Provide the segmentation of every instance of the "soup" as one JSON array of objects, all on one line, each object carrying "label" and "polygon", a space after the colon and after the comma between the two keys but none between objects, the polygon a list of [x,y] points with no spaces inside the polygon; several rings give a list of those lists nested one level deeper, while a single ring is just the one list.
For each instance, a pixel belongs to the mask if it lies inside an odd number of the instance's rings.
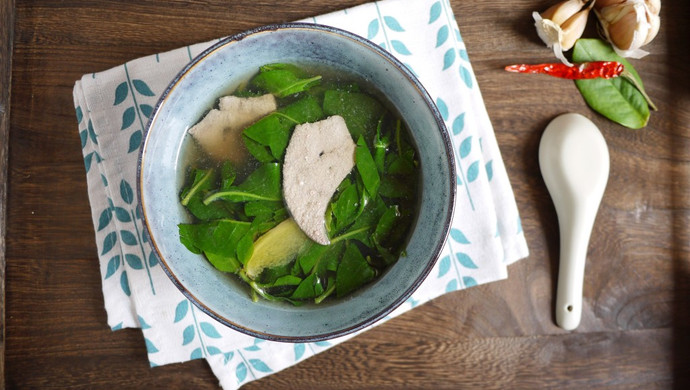
[{"label": "soup", "polygon": [[399,259],[405,257],[405,245],[418,208],[419,165],[416,151],[404,123],[386,101],[362,79],[320,66],[285,64],[267,64],[236,90],[224,97],[189,132],[185,160],[186,181],[180,193],[180,202],[189,212],[190,222],[179,225],[180,241],[192,252],[203,255],[218,270],[233,274],[246,283],[253,298],[301,304],[341,298],[372,282]]}]

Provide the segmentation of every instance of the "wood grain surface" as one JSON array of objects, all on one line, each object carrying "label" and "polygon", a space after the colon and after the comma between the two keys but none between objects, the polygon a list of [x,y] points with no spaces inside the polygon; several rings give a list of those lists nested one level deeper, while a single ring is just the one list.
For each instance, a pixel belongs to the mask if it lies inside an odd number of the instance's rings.
[{"label": "wood grain surface", "polygon": [[[547,388],[570,389],[690,389],[690,54],[686,47],[690,34],[690,1],[669,1],[662,4],[662,27],[646,58],[633,61],[657,107],[645,129],[633,131],[611,123],[588,108],[572,82],[547,77],[509,74],[501,69],[511,63],[553,61],[536,35],[530,13],[550,6],[555,0],[475,1],[451,0],[514,189],[531,255],[509,268],[509,279],[448,294],[286,370],[246,385],[245,389],[378,389]],[[15,29],[11,31],[11,0],[0,7],[2,34],[1,71],[9,72],[8,45],[12,42],[10,133],[0,132],[1,147],[9,146],[7,179],[0,173],[8,192],[0,217],[6,217],[6,311],[4,344],[5,384],[8,389],[143,389],[218,389],[217,380],[203,360],[150,368],[140,330],[110,331],[107,325],[78,131],[72,100],[72,88],[81,75],[114,67],[134,58],[220,37],[269,23],[295,20],[361,4],[363,0],[325,1],[206,0],[176,1],[33,0],[17,2]],[[566,332],[555,326],[553,311],[559,244],[557,216],[539,171],[537,153],[541,132],[554,116],[573,110],[591,118],[603,132],[611,153],[611,175],[590,243],[585,279],[583,319],[576,331]],[[3,92],[0,107],[5,109],[8,80],[0,76]],[[7,112],[0,110],[0,125],[7,119]],[[588,35],[597,35],[591,19]]]},{"label": "wood grain surface", "polygon": [[7,180],[8,145],[10,121],[9,117],[10,113],[11,70],[14,23],[14,0],[0,3],[0,25],[5,26],[0,32],[0,389],[4,388],[5,366],[5,270],[6,261],[5,256]]}]

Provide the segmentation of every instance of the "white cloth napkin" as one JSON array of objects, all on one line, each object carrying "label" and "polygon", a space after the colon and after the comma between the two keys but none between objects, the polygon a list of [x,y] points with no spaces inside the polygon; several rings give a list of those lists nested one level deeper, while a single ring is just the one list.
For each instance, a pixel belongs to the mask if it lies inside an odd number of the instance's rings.
[{"label": "white cloth napkin", "polygon": [[[226,327],[207,316],[184,297],[166,277],[144,234],[135,191],[137,160],[145,125],[159,96],[174,76],[195,56],[216,41],[212,41],[134,60],[102,72],[84,75],[75,85],[73,93],[80,133],[101,272],[105,307],[112,330],[131,327],[142,328],[151,366],[205,358],[225,390],[232,389],[295,364],[353,336],[323,342],[300,344],[271,342],[247,336]],[[527,256],[528,251],[514,197],[491,125],[451,7],[446,0],[384,0],[304,20],[345,29],[369,39],[389,51],[414,71],[437,104],[452,136],[457,166],[457,205],[450,236],[435,268],[411,298],[378,324],[445,293],[506,278],[508,264]]]}]

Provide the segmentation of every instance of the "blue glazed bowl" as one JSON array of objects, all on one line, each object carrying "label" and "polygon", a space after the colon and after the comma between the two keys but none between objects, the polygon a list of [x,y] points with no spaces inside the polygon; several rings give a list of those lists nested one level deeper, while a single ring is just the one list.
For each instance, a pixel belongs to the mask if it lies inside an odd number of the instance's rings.
[{"label": "blue glazed bowl", "polygon": [[[305,342],[324,340],[357,331],[381,319],[410,297],[434,266],[447,236],[453,212],[455,193],[455,174],[451,142],[438,110],[418,80],[403,64],[374,44],[358,36],[335,28],[310,24],[282,24],[263,27],[222,40],[202,53],[180,72],[161,97],[147,126],[145,142],[140,156],[138,190],[146,228],[163,269],[182,293],[207,314],[229,327],[253,336],[276,341]],[[180,243],[177,224],[190,221],[179,201],[179,193],[184,181],[184,168],[180,166],[186,131],[198,121],[219,97],[233,90],[265,64],[276,62],[316,62],[357,74],[369,81],[384,94],[403,117],[417,147],[421,170],[420,209],[407,246],[407,257],[400,260],[375,281],[346,298],[327,303],[295,307],[288,304],[262,301],[252,302],[249,291],[235,276],[220,272],[201,256],[191,253]]]}]

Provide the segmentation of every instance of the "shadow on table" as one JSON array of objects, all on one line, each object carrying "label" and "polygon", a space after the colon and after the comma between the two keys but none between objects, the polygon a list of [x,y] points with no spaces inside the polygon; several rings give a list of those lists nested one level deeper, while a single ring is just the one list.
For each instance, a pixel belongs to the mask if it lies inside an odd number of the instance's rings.
[{"label": "shadow on table", "polygon": [[[672,133],[670,151],[673,160],[676,165],[672,173],[673,232],[674,241],[673,256],[674,266],[673,341],[673,363],[674,389],[690,389],[690,260],[688,256],[688,247],[690,243],[690,193],[690,167],[687,163],[690,159],[690,151],[687,140],[690,135],[685,133],[690,125],[690,52],[687,47],[690,36],[690,27],[687,22],[690,18],[690,2],[686,1],[664,2],[662,8],[662,29],[666,28],[665,32],[668,46],[667,62],[675,72],[668,75],[668,86],[675,105],[670,126]],[[664,21],[670,21],[665,26]]]}]

